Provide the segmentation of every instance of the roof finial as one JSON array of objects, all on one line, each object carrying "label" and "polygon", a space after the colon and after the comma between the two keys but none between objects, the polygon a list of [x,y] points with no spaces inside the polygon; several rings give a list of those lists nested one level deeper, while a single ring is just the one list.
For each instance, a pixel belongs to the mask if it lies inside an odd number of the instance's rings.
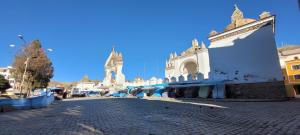
[{"label": "roof finial", "polygon": [[115,52],[115,45],[112,45],[112,52]]},{"label": "roof finial", "polygon": [[203,41],[202,41],[201,45],[201,49],[207,48],[206,47]]},{"label": "roof finial", "polygon": [[192,47],[198,47],[198,42],[196,38],[195,37],[192,41]]},{"label": "roof finial", "polygon": [[239,9],[237,5],[238,4],[234,4],[235,11],[236,10],[238,10]]},{"label": "roof finial", "polygon": [[235,23],[236,20],[239,20],[244,18],[243,13],[238,7],[236,3],[234,6],[234,11],[231,17],[232,23]]}]

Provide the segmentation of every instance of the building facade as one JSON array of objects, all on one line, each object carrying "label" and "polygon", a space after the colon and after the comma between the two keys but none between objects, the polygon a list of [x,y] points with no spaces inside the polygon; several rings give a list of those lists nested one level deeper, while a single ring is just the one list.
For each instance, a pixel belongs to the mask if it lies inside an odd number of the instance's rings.
[{"label": "building facade", "polygon": [[300,55],[300,46],[293,45],[289,45],[278,49],[278,52],[283,75],[284,76],[284,80],[286,87],[287,93],[287,97],[300,97]]},{"label": "building facade", "polygon": [[144,80],[144,79],[140,77],[136,77],[133,81],[130,81],[126,82],[126,86],[135,86],[133,87],[142,86],[147,86],[161,84],[163,83],[163,80],[159,78],[153,77],[152,77],[148,80]]},{"label": "building facade", "polygon": [[289,61],[293,60],[300,59],[300,46],[298,45],[284,45],[284,47],[279,48],[278,51],[279,58],[280,62],[281,68],[285,68],[286,67],[285,63],[286,65],[286,61]]},{"label": "building facade", "polygon": [[[187,80],[196,80],[199,82],[187,83],[171,83],[172,87],[169,87],[171,91],[177,91],[177,89],[181,89],[186,92],[183,97],[195,97],[202,91],[206,96],[210,95],[215,98],[286,98],[286,92],[280,65],[275,39],[275,16],[270,15],[270,13],[265,11],[261,13],[257,19],[245,18],[243,13],[235,4],[231,18],[231,22],[222,32],[211,31],[208,38],[210,42],[208,49],[202,47],[198,47],[197,42],[193,41],[193,46],[188,56],[177,56],[176,53],[171,55],[166,64],[166,72],[165,77],[172,82],[180,82],[188,78]],[[213,90],[208,90],[202,85],[213,85]],[[191,57],[195,58],[185,61],[185,57]],[[203,74],[203,78],[208,80],[201,81],[201,73]],[[192,53],[196,50],[199,50],[199,53]],[[187,64],[191,61],[194,61],[194,64]],[[179,95],[183,93],[176,93]],[[198,74],[200,77],[196,77]]]},{"label": "building facade", "polygon": [[200,80],[207,79],[210,71],[208,50],[203,42],[202,41],[201,47],[198,42],[195,38],[192,42],[192,46],[185,51],[183,52],[179,55],[177,55],[176,51],[175,53],[171,53],[169,58],[166,62],[165,73],[165,81],[168,82],[182,82],[187,81]]},{"label": "building facade", "polygon": [[211,71],[210,75],[210,79],[215,80],[225,80],[230,81],[234,83],[257,83],[262,82],[283,81],[280,65],[278,59],[277,49],[275,39],[275,16],[271,16],[269,12],[265,12],[261,13],[258,19],[254,19],[244,18],[243,12],[235,5],[234,11],[231,17],[231,23],[227,26],[223,32],[212,31],[209,36],[210,43],[209,47],[210,65]]},{"label": "building facade", "polygon": [[13,92],[13,90],[14,90],[16,86],[16,82],[14,77],[12,76],[12,72],[13,68],[10,66],[6,66],[8,67],[0,67],[0,75],[4,76],[5,79],[9,80],[9,82],[11,86],[11,88],[6,91],[10,92],[9,91]]}]

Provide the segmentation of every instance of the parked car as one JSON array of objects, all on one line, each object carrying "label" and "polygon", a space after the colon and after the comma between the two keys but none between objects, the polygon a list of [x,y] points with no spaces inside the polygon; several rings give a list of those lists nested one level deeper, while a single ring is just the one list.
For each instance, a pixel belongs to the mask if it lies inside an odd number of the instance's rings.
[{"label": "parked car", "polygon": [[78,88],[73,88],[71,94],[72,97],[84,97],[88,95],[86,94],[90,91],[83,91]]},{"label": "parked car", "polygon": [[91,97],[100,96],[100,92],[98,91],[89,91],[87,94],[87,96]]}]

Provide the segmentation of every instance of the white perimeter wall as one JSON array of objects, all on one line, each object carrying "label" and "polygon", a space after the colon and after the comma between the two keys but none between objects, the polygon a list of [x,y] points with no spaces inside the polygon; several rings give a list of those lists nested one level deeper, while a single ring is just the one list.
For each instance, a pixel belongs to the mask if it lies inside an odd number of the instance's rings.
[{"label": "white perimeter wall", "polygon": [[228,79],[230,80],[234,80],[234,82],[243,82],[241,83],[250,82],[262,82],[274,80],[283,80],[282,73],[280,67],[276,45],[273,30],[272,25],[268,25],[257,29],[259,30],[252,31],[229,38],[214,42],[213,41],[209,47],[209,52],[211,73],[209,78],[213,80],[224,80]]}]

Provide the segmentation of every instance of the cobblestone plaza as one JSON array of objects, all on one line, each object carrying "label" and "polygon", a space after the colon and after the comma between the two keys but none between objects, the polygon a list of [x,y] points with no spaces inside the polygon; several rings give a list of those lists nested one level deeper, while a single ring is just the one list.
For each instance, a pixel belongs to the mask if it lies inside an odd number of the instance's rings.
[{"label": "cobblestone plaza", "polygon": [[39,134],[60,135],[83,135],[120,134],[141,135],[178,134],[182,135],[201,134],[274,134],[278,135],[283,134],[300,134],[300,100],[295,100],[280,102],[223,102],[201,101],[167,101],[127,98],[115,98],[93,99],[85,98],[83,99],[74,99],[54,102],[55,103],[47,108],[28,110],[15,111],[0,114],[0,135],[35,135]]}]

